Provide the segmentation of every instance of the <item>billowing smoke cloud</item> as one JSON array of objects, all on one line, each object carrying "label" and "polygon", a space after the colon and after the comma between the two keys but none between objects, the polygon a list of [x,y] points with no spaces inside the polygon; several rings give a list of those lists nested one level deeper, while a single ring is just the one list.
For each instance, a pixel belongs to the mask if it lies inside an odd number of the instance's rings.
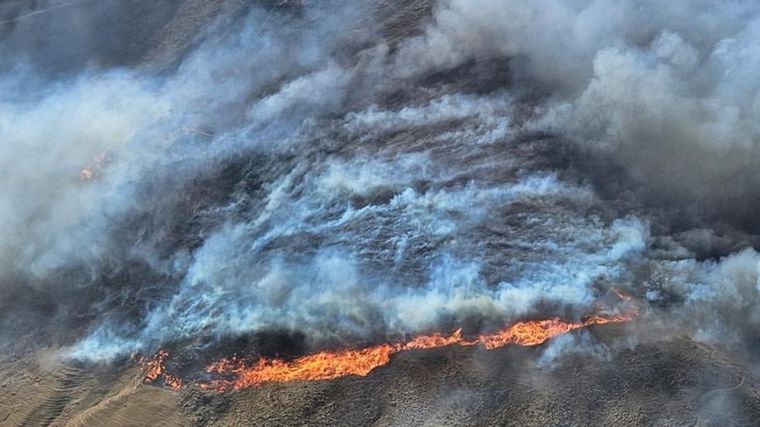
[{"label": "billowing smoke cloud", "polygon": [[[673,319],[694,319],[691,330],[697,338],[740,342],[756,324],[758,255],[745,247],[755,241],[749,216],[756,196],[757,82],[749,65],[758,62],[756,29],[759,7],[749,2],[668,2],[447,0],[397,34],[376,4],[331,2],[222,8],[177,60],[119,68],[87,49],[93,62],[71,61],[52,74],[18,42],[34,25],[20,23],[0,44],[16,61],[5,63],[0,88],[0,287],[10,295],[34,295],[16,311],[10,298],[2,302],[1,324],[18,326],[20,334],[43,330],[76,359],[104,360],[169,344],[210,343],[220,338],[281,331],[303,333],[314,347],[389,339],[427,331],[494,328],[521,318],[559,314],[576,318],[595,309],[595,301],[609,289],[627,289]],[[546,364],[577,343],[567,341],[546,350]],[[715,253],[729,256],[721,260],[701,259]],[[594,347],[584,335],[579,345]]]},{"label": "billowing smoke cloud", "polygon": [[[3,270],[2,285],[12,295],[39,292],[36,313],[46,321],[72,332],[99,317],[115,314],[125,330],[139,327],[140,316],[150,311],[149,302],[172,289],[160,289],[185,274],[174,265],[189,250],[184,233],[201,233],[199,229],[178,229],[186,219],[176,212],[208,209],[206,228],[225,222],[224,214],[213,214],[230,194],[211,194],[195,198],[183,194],[198,180],[211,180],[227,162],[253,150],[285,153],[315,127],[315,122],[335,108],[350,87],[351,68],[343,68],[329,54],[339,36],[337,22],[355,20],[353,7],[343,7],[329,16],[314,16],[322,11],[308,10],[301,17],[255,8],[229,33],[210,32],[204,44],[168,74],[144,69],[103,70],[97,67],[52,78],[21,53],[12,58],[18,62],[3,75],[0,126],[3,176],[0,201],[0,264]],[[11,297],[3,303],[8,309],[8,323],[27,323],[34,329],[41,320],[32,315],[15,314]],[[13,38],[24,29],[27,15],[21,14],[4,46],[10,48]],[[125,320],[112,305],[134,304],[127,311],[137,324],[124,324]],[[134,271],[140,271],[138,283],[117,283],[134,280]],[[40,6],[39,14],[47,16],[48,6]],[[72,2],[78,13],[88,13]],[[62,302],[76,299],[75,307]],[[72,317],[81,324],[71,326]]]},{"label": "billowing smoke cloud", "polygon": [[[423,35],[406,40],[395,60],[403,75],[423,76],[490,58],[508,58],[516,93],[526,92],[540,99],[538,113],[524,125],[529,130],[552,133],[579,151],[573,158],[573,168],[588,178],[607,203],[625,212],[631,209],[655,224],[648,269],[637,286],[658,288],[647,293],[654,301],[687,309],[679,315],[696,326],[702,338],[740,343],[758,326],[754,316],[747,316],[754,306],[757,262],[753,251],[731,254],[756,243],[757,171],[758,129],[758,78],[751,71],[758,60],[757,37],[760,9],[756,3],[744,1],[712,2],[587,1],[537,2],[498,0],[477,2],[441,1]],[[721,261],[698,262],[690,257],[727,256]]]},{"label": "billowing smoke cloud", "polygon": [[[536,2],[495,0],[475,3],[455,0],[441,2],[425,34],[405,42],[396,62],[404,74],[424,73],[490,57],[509,57],[515,80],[551,98],[537,127],[571,139],[603,159],[597,162],[586,159],[586,168],[598,168],[597,185],[608,192],[618,191],[619,178],[633,184],[647,201],[682,208],[697,207],[714,222],[724,221],[753,231],[756,178],[758,94],[758,78],[751,71],[757,60],[758,6],[751,2],[623,2],[601,1]],[[620,178],[608,176],[617,167]]]}]

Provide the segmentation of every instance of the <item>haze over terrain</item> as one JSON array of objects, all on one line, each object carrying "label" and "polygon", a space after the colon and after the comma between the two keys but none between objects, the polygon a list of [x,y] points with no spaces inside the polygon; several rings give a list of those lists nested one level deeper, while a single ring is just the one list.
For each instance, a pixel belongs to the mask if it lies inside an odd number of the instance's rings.
[{"label": "haze over terrain", "polygon": [[[549,0],[170,1],[8,0],[0,2],[0,361],[0,425],[192,424],[331,425],[571,425],[753,425],[759,410],[756,375],[760,322],[760,262],[757,215],[760,204],[760,74],[760,4],[752,1]],[[595,315],[627,321],[576,329],[535,347],[488,350],[477,345],[406,351],[364,376],[263,386],[224,395],[197,386],[212,374],[203,369],[215,360],[234,357],[294,360],[313,353],[365,348],[460,330],[466,343],[517,322],[559,318],[571,325],[590,321]],[[143,383],[136,353],[149,358],[163,349],[170,355],[166,369],[185,384],[179,392]],[[145,409],[141,419],[125,407]]]}]

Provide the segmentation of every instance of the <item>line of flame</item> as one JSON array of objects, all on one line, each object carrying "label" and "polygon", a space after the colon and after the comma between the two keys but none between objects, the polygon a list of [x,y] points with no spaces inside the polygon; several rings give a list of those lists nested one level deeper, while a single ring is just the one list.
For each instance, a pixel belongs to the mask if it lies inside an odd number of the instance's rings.
[{"label": "line of flame", "polygon": [[207,372],[233,378],[216,380],[198,385],[203,389],[220,391],[239,390],[268,383],[279,383],[304,380],[314,381],[335,379],[347,376],[366,376],[375,369],[388,363],[392,355],[404,351],[438,348],[452,345],[467,346],[481,345],[487,349],[494,349],[509,345],[534,346],[539,345],[556,336],[593,325],[627,322],[635,318],[639,312],[634,308],[625,313],[607,316],[595,315],[579,322],[567,322],[557,318],[543,320],[518,322],[496,333],[480,335],[470,340],[463,338],[460,329],[447,336],[439,334],[418,337],[404,343],[384,344],[366,348],[334,351],[325,351],[301,357],[291,361],[262,358],[252,365],[239,358],[222,359],[208,366]]}]

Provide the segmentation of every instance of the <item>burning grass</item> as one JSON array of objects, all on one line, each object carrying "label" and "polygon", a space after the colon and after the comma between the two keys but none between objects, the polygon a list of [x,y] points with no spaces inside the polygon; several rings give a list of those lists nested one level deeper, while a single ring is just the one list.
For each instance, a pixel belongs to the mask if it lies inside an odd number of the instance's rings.
[{"label": "burning grass", "polygon": [[[449,335],[437,334],[419,336],[405,342],[387,343],[365,348],[325,351],[300,357],[290,361],[276,358],[260,358],[252,363],[250,359],[237,357],[223,358],[207,366],[206,372],[218,378],[207,382],[197,383],[202,389],[222,392],[243,389],[270,383],[280,383],[296,381],[313,381],[330,380],[348,376],[366,376],[378,367],[386,365],[394,354],[412,350],[425,350],[455,345],[464,347],[481,346],[488,350],[500,348],[508,345],[537,346],[557,336],[590,326],[631,321],[638,315],[638,308],[630,304],[627,309],[618,314],[596,314],[576,322],[555,318],[517,322],[497,332],[466,338],[459,329]],[[167,387],[178,391],[183,385],[182,379],[166,372],[165,363],[169,356],[168,351],[162,350],[149,360],[138,359],[147,369],[145,381],[153,384],[161,378]]]}]

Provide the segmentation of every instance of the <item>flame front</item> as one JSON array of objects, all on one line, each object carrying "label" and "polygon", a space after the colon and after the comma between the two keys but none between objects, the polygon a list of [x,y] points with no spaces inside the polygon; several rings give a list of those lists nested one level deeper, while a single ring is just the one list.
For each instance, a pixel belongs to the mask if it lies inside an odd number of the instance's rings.
[{"label": "flame front", "polygon": [[217,380],[204,384],[199,384],[202,388],[216,391],[239,390],[268,383],[279,383],[306,380],[310,381],[334,379],[347,376],[366,376],[375,369],[388,363],[392,355],[403,351],[439,348],[453,345],[466,346],[481,345],[487,349],[496,349],[507,345],[534,346],[539,345],[556,336],[589,326],[630,321],[639,314],[635,307],[626,313],[608,316],[596,315],[579,322],[567,322],[557,318],[543,320],[518,322],[498,332],[481,335],[469,340],[464,338],[460,329],[448,336],[439,334],[417,337],[405,343],[387,344],[356,350],[327,351],[301,357],[291,361],[261,358],[253,366],[238,358],[222,359],[207,367],[207,372],[233,378]]},{"label": "flame front", "polygon": [[333,352],[322,352],[302,357],[290,362],[275,359],[271,360],[261,358],[254,366],[248,366],[242,361],[235,359],[223,359],[206,368],[208,372],[222,374],[233,374],[237,378],[231,382],[219,380],[209,384],[201,384],[202,388],[219,390],[240,389],[264,383],[277,383],[304,380],[328,380],[348,376],[365,376],[379,366],[387,364],[390,360],[391,355],[399,351],[401,346],[388,344],[357,350],[345,350]]}]

